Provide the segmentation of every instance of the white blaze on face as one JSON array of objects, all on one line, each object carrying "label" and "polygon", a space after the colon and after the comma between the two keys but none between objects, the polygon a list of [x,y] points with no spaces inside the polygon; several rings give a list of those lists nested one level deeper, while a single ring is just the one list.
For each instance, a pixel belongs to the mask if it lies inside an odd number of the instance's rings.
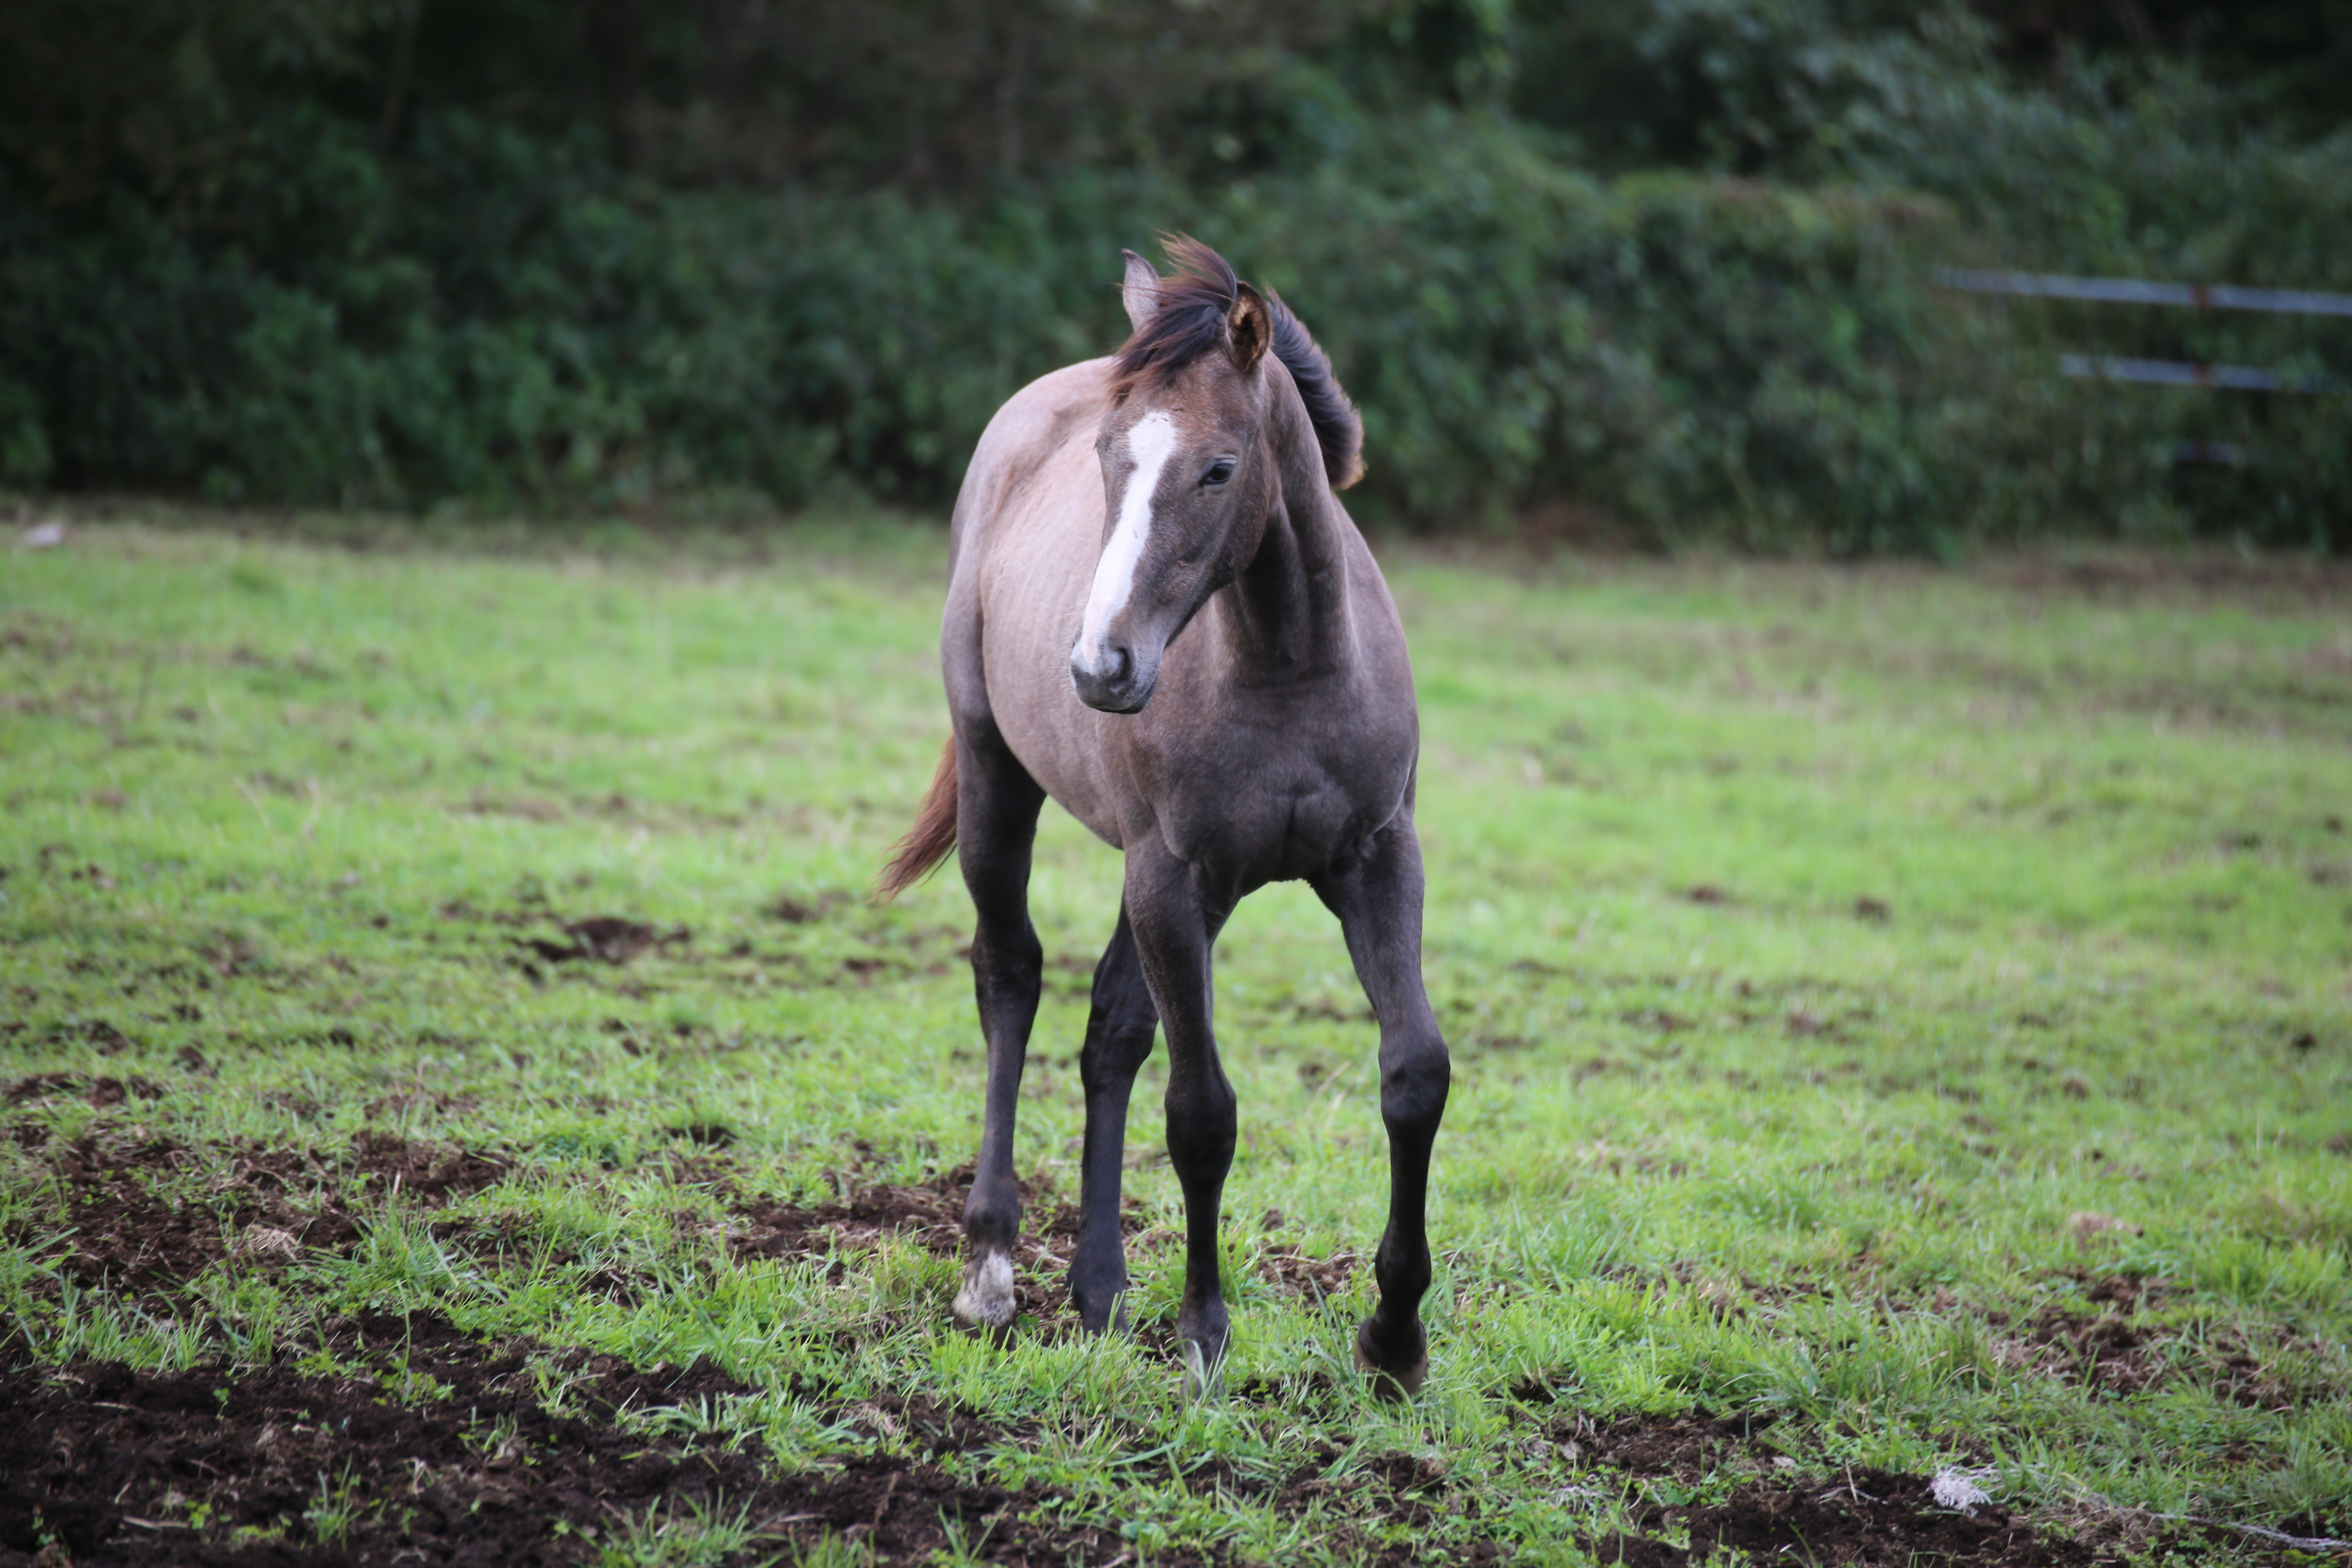
[{"label": "white blaze on face", "polygon": [[1152,521],[1152,499],[1163,469],[1177,447],[1177,429],[1171,417],[1164,411],[1152,411],[1136,423],[1127,434],[1128,454],[1134,465],[1127,480],[1116,525],[1098,563],[1076,653],[1090,668],[1100,668],[1106,658],[1106,641],[1111,623],[1127,605],[1134,591],[1136,574],[1148,544]]}]

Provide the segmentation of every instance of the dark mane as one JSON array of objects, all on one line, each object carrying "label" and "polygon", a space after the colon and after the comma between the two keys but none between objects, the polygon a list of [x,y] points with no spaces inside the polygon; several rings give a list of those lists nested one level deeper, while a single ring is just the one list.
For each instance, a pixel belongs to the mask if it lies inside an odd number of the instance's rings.
[{"label": "dark mane", "polygon": [[1230,265],[1211,247],[1188,237],[1170,237],[1163,243],[1176,271],[1157,283],[1157,311],[1132,334],[1115,357],[1112,392],[1118,398],[1142,387],[1162,384],[1179,370],[1225,342],[1229,314],[1240,298],[1241,284]]},{"label": "dark mane", "polygon": [[1365,471],[1361,455],[1363,430],[1360,414],[1338,381],[1328,359],[1279,296],[1269,290],[1265,295],[1274,324],[1271,349],[1289,371],[1305,405],[1323,454],[1327,476],[1334,489],[1346,489],[1357,482]]},{"label": "dark mane", "polygon": [[[1227,341],[1229,318],[1244,288],[1230,265],[1210,247],[1188,237],[1173,237],[1164,243],[1175,273],[1159,280],[1157,311],[1129,337],[1114,359],[1111,391],[1121,398],[1140,388],[1163,384],[1179,370]],[[1335,489],[1347,489],[1362,476],[1362,425],[1358,412],[1339,384],[1328,358],[1278,295],[1262,293],[1273,327],[1271,349],[1289,371],[1304,402],[1323,454],[1328,479]]]}]

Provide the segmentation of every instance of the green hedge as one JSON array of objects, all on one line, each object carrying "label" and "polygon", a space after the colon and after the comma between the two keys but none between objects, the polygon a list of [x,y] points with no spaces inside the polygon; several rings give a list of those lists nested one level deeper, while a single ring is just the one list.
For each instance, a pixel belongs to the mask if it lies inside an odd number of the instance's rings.
[{"label": "green hedge", "polygon": [[1370,473],[1359,511],[1418,527],[1481,526],[1519,509],[1563,500],[1611,511],[1657,542],[1926,552],[2055,527],[2178,531],[2203,520],[2281,542],[2341,544],[2348,496],[2341,401],[2261,433],[2273,465],[2200,500],[2170,471],[2170,443],[2212,408],[2050,375],[2051,320],[1939,297],[1923,284],[1932,263],[1992,254],[1962,192],[1945,202],[1661,174],[1603,181],[1570,170],[1509,121],[1438,110],[1388,123],[1303,109],[1312,157],[1205,192],[1148,173],[1063,175],[956,208],[880,195],[665,191],[621,179],[587,147],[448,114],[421,124],[395,165],[342,121],[295,114],[252,145],[207,230],[125,199],[68,219],[0,184],[0,476],[14,485],[155,487],[236,500],[548,510],[628,507],[754,490],[786,508],[842,477],[881,495],[929,503],[950,495],[980,426],[1024,379],[1118,342],[1117,251],[1163,226],[1194,231],[1286,294],[1323,340],[1366,415]]}]

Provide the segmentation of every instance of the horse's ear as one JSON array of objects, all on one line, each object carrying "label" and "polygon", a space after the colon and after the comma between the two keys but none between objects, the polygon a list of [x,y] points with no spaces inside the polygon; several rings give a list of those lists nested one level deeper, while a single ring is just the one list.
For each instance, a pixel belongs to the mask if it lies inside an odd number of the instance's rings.
[{"label": "horse's ear", "polygon": [[1228,314],[1227,321],[1234,361],[1241,371],[1247,373],[1254,369],[1271,343],[1273,330],[1272,317],[1262,297],[1249,284],[1239,284],[1235,300]]},{"label": "horse's ear", "polygon": [[1122,287],[1123,301],[1133,330],[1139,331],[1160,309],[1160,278],[1150,262],[1133,250],[1123,250],[1125,272]]}]

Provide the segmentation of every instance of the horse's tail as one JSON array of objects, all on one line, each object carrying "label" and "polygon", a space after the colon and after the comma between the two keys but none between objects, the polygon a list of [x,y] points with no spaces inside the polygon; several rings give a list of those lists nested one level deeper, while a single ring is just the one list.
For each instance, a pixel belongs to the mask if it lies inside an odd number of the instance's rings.
[{"label": "horse's tail", "polygon": [[915,823],[896,846],[877,886],[877,900],[886,902],[931,872],[952,852],[957,839],[958,790],[955,741],[949,738]]}]

